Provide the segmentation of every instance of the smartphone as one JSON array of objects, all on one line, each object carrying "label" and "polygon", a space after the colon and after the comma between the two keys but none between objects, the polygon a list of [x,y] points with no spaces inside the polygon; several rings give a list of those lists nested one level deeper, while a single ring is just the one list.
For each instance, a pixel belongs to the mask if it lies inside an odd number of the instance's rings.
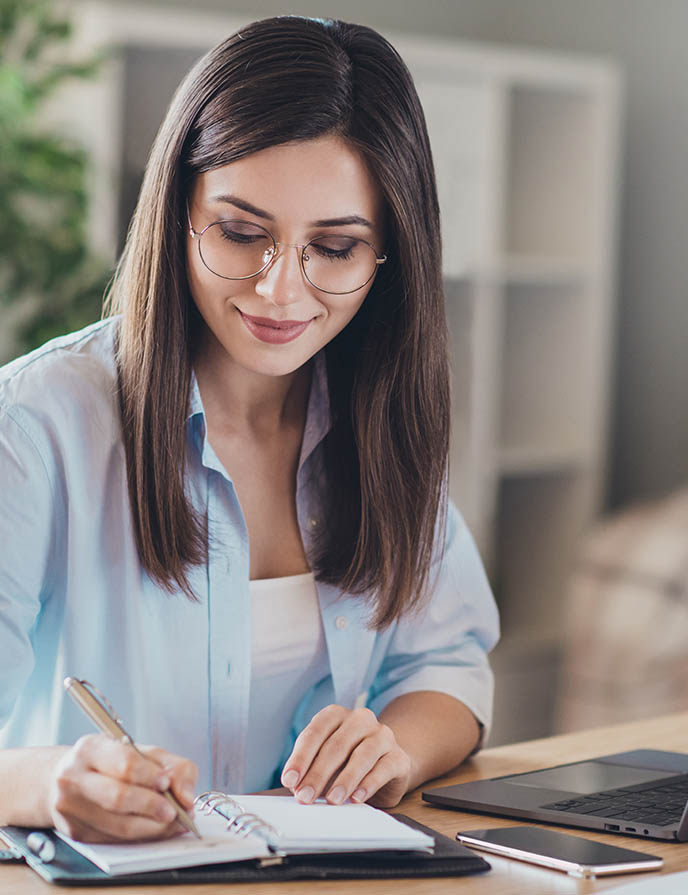
[{"label": "smartphone", "polygon": [[577,836],[532,826],[513,826],[500,828],[460,831],[456,836],[457,840],[470,847],[562,871],[574,876],[585,878],[606,875],[661,869],[663,865],[663,858]]}]

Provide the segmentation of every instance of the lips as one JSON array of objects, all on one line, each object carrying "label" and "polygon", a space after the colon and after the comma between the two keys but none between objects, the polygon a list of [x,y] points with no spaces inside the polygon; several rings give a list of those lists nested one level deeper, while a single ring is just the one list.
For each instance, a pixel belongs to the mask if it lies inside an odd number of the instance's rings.
[{"label": "lips", "polygon": [[293,320],[278,320],[271,318],[252,316],[239,311],[243,322],[252,335],[264,342],[275,344],[281,344],[292,341],[302,334],[313,320],[311,319],[305,321]]},{"label": "lips", "polygon": [[247,319],[257,325],[270,327],[276,329],[288,329],[308,324],[310,320],[301,321],[299,320],[276,320],[272,318],[258,317],[240,312]]}]

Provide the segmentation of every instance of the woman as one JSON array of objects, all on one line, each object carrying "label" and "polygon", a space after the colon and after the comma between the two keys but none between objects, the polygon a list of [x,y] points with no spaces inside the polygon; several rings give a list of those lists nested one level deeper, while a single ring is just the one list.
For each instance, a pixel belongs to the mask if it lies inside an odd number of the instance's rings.
[{"label": "woman", "polygon": [[[0,725],[0,822],[54,826],[87,841],[159,837],[180,832],[161,791],[169,787],[190,807],[195,785],[241,793],[284,783],[304,803],[319,797],[392,806],[410,789],[458,764],[479,742],[490,715],[491,677],[486,655],[498,636],[496,611],[475,547],[455,508],[446,501],[449,387],[436,188],[423,114],[409,74],[393,47],[368,27],[283,16],[254,23],[220,44],[192,69],[173,101],[153,147],[128,240],[110,294],[111,317],[7,365],[0,379],[0,540]],[[144,757],[97,734],[66,699],[60,682],[66,674],[88,679],[108,695],[137,741],[155,743]]]}]

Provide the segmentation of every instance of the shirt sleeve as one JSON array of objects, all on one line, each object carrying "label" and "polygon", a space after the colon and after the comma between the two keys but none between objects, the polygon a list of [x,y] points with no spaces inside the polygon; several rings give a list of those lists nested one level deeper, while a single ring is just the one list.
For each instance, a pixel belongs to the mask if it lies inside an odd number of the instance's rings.
[{"label": "shirt sleeve", "polygon": [[488,654],[499,638],[499,620],[496,605],[476,545],[460,513],[450,500],[448,507],[445,546],[438,568],[433,569],[434,578],[430,599],[421,612],[404,617],[397,624],[378,672],[368,692],[367,704],[377,715],[395,698],[405,693],[422,690],[438,691],[455,697],[470,709],[483,728],[478,749],[487,738],[492,719],[493,675],[488,662]]},{"label": "shirt sleeve", "polygon": [[52,488],[46,467],[30,435],[31,423],[18,411],[0,406],[0,569],[0,729],[6,724],[18,695],[33,670],[34,658],[31,635],[40,607],[47,579],[53,545],[54,518]]}]

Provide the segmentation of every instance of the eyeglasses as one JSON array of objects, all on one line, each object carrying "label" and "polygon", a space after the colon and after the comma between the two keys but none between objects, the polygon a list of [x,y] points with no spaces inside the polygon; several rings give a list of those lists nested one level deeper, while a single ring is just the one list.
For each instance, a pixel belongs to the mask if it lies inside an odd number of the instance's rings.
[{"label": "eyeglasses", "polygon": [[306,280],[319,291],[337,295],[358,291],[373,278],[379,266],[387,260],[386,256],[379,257],[373,246],[364,240],[346,235],[330,235],[316,237],[304,245],[277,242],[268,230],[257,224],[239,220],[222,220],[209,224],[199,232],[192,227],[187,203],[187,217],[191,238],[199,240],[199,254],[205,267],[219,277],[234,280],[250,279],[267,270],[278,254],[277,246],[299,248],[301,267]]}]

